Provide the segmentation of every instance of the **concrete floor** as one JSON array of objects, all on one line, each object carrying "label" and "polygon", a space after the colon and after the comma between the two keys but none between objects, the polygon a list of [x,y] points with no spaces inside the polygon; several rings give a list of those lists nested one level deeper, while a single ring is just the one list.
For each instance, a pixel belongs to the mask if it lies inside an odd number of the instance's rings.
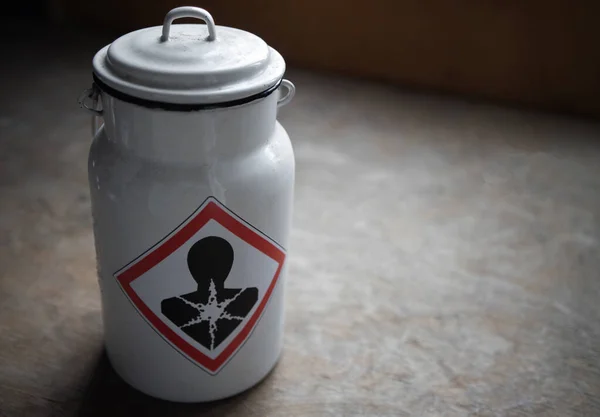
[{"label": "concrete floor", "polygon": [[382,85],[290,71],[299,91],[293,103],[282,110],[280,119],[293,139],[297,160],[297,190],[288,284],[286,339],[284,357],[271,376],[255,389],[232,399],[208,405],[177,405],[151,399],[127,387],[111,370],[102,352],[102,331],[86,173],[86,157],[90,140],[89,117],[77,108],[76,96],[91,84],[90,61],[103,39],[34,29],[3,40],[0,76],[0,416],[120,416],[143,415],[194,416],[238,415],[243,416],[600,416],[600,125],[568,118],[407,92]]}]

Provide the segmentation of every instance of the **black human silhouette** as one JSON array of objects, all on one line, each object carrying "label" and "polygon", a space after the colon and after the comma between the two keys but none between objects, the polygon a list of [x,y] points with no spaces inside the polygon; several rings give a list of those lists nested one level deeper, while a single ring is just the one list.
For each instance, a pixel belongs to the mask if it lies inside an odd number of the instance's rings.
[{"label": "black human silhouette", "polygon": [[222,237],[210,236],[197,241],[188,251],[187,262],[190,273],[198,285],[197,291],[165,299],[161,303],[161,310],[162,314],[200,344],[212,351],[236,329],[252,309],[258,300],[258,288],[252,287],[241,289],[228,288],[224,286],[233,264],[234,254],[232,246]]}]

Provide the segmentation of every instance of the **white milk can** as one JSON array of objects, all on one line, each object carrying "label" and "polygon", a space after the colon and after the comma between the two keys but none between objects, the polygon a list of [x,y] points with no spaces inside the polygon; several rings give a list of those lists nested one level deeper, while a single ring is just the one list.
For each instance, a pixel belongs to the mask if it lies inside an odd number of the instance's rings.
[{"label": "white milk can", "polygon": [[[94,135],[89,157],[89,177],[99,280],[102,298],[106,350],[113,367],[126,382],[146,394],[171,401],[196,402],[215,400],[244,391],[263,379],[276,364],[282,348],[284,289],[288,241],[293,201],[294,157],[289,137],[276,118],[278,108],[293,99],[294,85],[283,78],[285,66],[282,56],[258,37],[242,30],[216,25],[208,11],[193,7],[171,9],[162,25],[127,33],[99,51],[93,59],[93,87],[81,94],[80,105],[104,121]],[[196,17],[206,24],[172,24],[180,17]]]}]

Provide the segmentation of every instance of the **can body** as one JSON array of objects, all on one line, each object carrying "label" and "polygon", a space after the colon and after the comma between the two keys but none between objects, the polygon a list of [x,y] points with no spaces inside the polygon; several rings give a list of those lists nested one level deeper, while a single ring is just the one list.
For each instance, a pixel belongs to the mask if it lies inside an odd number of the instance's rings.
[{"label": "can body", "polygon": [[237,107],[183,112],[149,108],[119,100],[107,94],[102,94],[104,125],[95,136],[89,155],[89,177],[107,353],[116,372],[132,386],[149,395],[171,401],[192,402],[210,401],[230,396],[249,388],[266,376],[276,363],[282,349],[284,292],[286,272],[285,259],[292,214],[294,178],[294,155],[288,135],[276,119],[278,94],[277,90],[271,95]]}]

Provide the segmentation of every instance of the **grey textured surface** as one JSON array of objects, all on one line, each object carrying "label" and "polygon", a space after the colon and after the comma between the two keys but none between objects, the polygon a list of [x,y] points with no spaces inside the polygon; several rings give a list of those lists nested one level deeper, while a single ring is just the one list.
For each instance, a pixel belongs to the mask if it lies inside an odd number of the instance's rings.
[{"label": "grey textured surface", "polygon": [[299,89],[294,103],[282,110],[280,119],[293,139],[297,160],[297,192],[288,284],[285,354],[275,371],[258,387],[232,399],[208,405],[178,405],[151,399],[127,387],[110,369],[102,352],[102,332],[86,174],[86,158],[90,137],[89,118],[74,104],[79,92],[90,84],[90,58],[103,41],[97,39],[33,32],[2,45],[6,55],[21,52],[0,65],[0,416],[129,416],[133,415],[204,416],[230,415],[249,416],[600,416],[600,241],[600,126],[594,123],[400,91],[385,86],[291,71],[289,75]]}]

